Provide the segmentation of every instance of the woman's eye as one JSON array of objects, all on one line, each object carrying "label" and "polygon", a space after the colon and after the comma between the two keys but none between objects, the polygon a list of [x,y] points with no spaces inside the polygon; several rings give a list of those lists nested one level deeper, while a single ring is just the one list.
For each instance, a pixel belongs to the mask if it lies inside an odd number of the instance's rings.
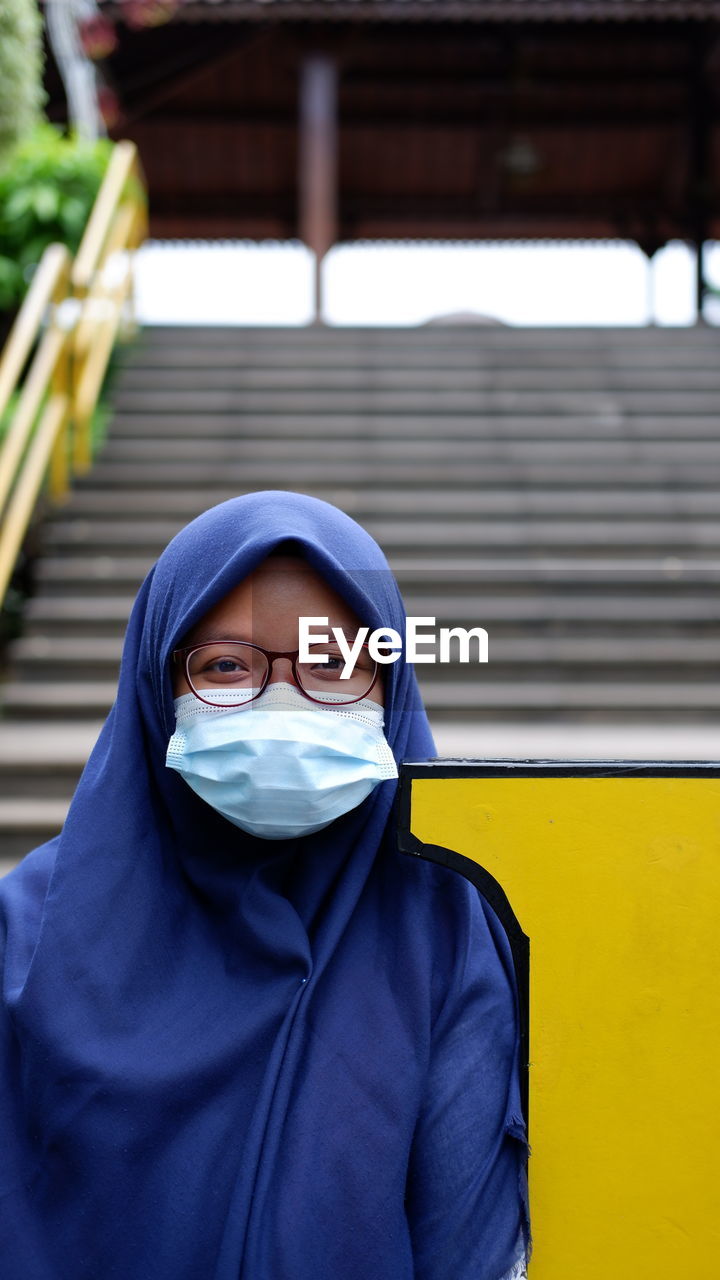
[{"label": "woman's eye", "polygon": [[329,657],[327,661],[321,662],[318,660],[310,664],[305,668],[312,677],[314,679],[324,680],[337,679],[345,669],[345,663],[343,659],[336,657]]},{"label": "woman's eye", "polygon": [[311,662],[304,664],[299,664],[300,674],[305,673],[306,678],[316,681],[335,681],[339,679],[346,668],[346,661],[342,654],[335,650],[324,650],[311,652]]},{"label": "woman's eye", "polygon": [[224,676],[231,675],[244,675],[248,673],[248,668],[245,664],[232,657],[221,657],[213,660],[205,665],[203,669],[203,674]]}]

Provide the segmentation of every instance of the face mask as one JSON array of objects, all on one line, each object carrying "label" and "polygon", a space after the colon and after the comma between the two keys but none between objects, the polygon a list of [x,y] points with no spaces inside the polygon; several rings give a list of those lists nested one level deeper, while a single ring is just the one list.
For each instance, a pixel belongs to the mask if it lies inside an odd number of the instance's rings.
[{"label": "face mask", "polygon": [[[249,704],[226,709],[205,705],[191,693],[175,700],[176,728],[167,748],[166,765],[180,773],[194,792],[235,825],[249,833],[267,839],[285,839],[317,832],[361,803],[382,780],[398,777],[397,765],[383,731],[383,708],[368,698],[347,705],[339,695],[337,706],[312,704],[291,684],[275,683]],[[223,691],[217,697],[237,698],[231,691]]]}]

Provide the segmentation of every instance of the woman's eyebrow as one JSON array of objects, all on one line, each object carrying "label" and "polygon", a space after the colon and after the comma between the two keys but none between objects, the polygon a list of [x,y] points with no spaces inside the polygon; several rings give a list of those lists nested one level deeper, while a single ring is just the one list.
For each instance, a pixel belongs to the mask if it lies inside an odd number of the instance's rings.
[{"label": "woman's eyebrow", "polygon": [[230,633],[221,633],[209,631],[206,632],[199,629],[190,632],[183,647],[187,648],[190,646],[216,642],[223,643],[241,640],[243,637],[239,636],[236,632]]},{"label": "woman's eyebrow", "polygon": [[360,625],[353,627],[340,625],[334,626],[331,623],[328,629],[336,633],[341,632],[349,639],[354,640],[357,635],[358,631],[363,629]]},{"label": "woman's eyebrow", "polygon": [[[221,632],[223,633],[199,630],[190,632],[183,646],[185,648],[206,643],[224,643],[242,641],[253,643],[248,637],[234,632]],[[342,625],[333,626],[329,624],[327,631],[341,632],[349,641],[354,641],[360,628]],[[311,636],[311,643],[316,642],[315,637]]]}]

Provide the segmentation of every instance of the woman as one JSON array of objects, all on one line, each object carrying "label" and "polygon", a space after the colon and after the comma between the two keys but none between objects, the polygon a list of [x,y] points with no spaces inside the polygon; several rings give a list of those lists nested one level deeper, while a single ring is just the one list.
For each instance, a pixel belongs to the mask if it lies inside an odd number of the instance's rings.
[{"label": "woman", "polygon": [[[78,786],[62,835],[28,856],[0,885],[5,952],[3,978],[3,1159],[0,1165],[0,1252],[3,1280],[494,1280],[521,1269],[526,1246],[523,1137],[517,1082],[517,1020],[509,948],[496,919],[474,888],[453,871],[396,852],[391,816],[397,762],[434,753],[412,667],[401,661],[361,673],[350,692],[333,676],[341,664],[298,661],[297,618],[327,616],[351,636],[358,626],[405,628],[402,601],[384,557],[370,536],[338,509],[301,494],[273,491],[246,495],[207,511],[174,538],[141,588],[130,619],[115,704]],[[238,644],[252,645],[258,666],[250,671]]]}]

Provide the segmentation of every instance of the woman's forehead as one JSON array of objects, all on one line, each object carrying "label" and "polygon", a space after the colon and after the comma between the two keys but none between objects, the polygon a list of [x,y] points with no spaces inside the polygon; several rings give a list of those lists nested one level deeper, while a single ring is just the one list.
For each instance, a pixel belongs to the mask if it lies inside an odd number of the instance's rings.
[{"label": "woman's forehead", "polygon": [[261,603],[267,600],[302,604],[303,600],[314,598],[331,600],[337,608],[352,612],[351,607],[319,571],[303,558],[281,555],[268,557],[259,563],[252,572],[232,589],[215,607],[234,603],[240,600]]},{"label": "woman's forehead", "polygon": [[327,616],[330,624],[356,626],[363,625],[354,610],[343,598],[306,560],[292,556],[276,555],[263,560],[251,573],[228,592],[197,622],[188,635],[186,643],[200,642],[199,638],[207,629],[241,627],[246,631],[254,622],[261,626],[296,627],[300,616]]}]

